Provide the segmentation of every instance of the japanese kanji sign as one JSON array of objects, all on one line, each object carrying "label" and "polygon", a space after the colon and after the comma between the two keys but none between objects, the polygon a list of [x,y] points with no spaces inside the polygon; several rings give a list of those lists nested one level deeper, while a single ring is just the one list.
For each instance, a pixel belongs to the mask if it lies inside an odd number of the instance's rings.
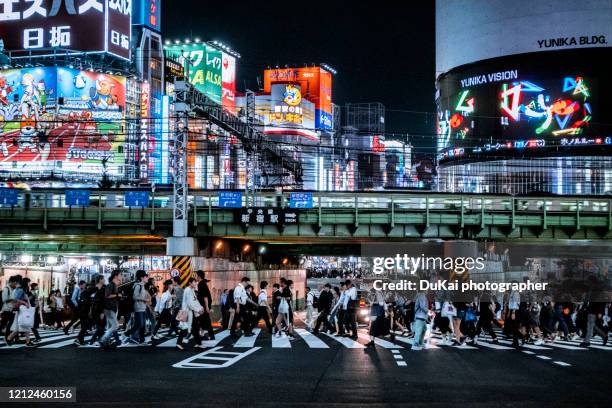
[{"label": "japanese kanji sign", "polygon": [[279,208],[256,208],[244,208],[238,212],[239,219],[239,223],[245,225],[279,225],[298,224],[298,213],[294,210],[291,211]]},{"label": "japanese kanji sign", "polygon": [[36,53],[40,51],[57,48],[82,52],[105,52],[130,60],[132,0],[0,0],[0,36],[4,41],[6,51],[22,51]]}]

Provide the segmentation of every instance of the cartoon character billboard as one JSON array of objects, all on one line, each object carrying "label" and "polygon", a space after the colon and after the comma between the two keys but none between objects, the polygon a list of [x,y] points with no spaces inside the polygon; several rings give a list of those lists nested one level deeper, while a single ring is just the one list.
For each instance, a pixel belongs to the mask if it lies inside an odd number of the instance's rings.
[{"label": "cartoon character billboard", "polygon": [[33,175],[62,177],[70,174],[89,181],[101,179],[102,174],[119,177],[125,162],[121,147],[125,139],[124,119],[125,103],[125,78],[111,75],[65,68],[41,67],[0,71],[0,174],[17,173],[26,178]]}]

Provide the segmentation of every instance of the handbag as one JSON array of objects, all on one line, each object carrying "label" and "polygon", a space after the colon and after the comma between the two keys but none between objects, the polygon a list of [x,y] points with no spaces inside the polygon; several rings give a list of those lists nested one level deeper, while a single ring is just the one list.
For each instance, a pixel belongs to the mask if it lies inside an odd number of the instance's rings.
[{"label": "handbag", "polygon": [[35,308],[26,306],[25,305],[21,305],[17,314],[16,318],[18,331],[23,332],[30,331],[34,325],[35,313]]},{"label": "handbag", "polygon": [[457,314],[457,310],[453,304],[451,303],[449,303],[444,307],[442,315],[445,317],[455,317]]},{"label": "handbag", "polygon": [[286,300],[286,299],[282,298],[280,303],[279,305],[278,312],[282,314],[287,314],[289,311],[289,306]]},{"label": "handbag", "polygon": [[184,309],[181,309],[177,314],[176,319],[177,321],[182,322],[187,322],[188,320],[188,311]]}]

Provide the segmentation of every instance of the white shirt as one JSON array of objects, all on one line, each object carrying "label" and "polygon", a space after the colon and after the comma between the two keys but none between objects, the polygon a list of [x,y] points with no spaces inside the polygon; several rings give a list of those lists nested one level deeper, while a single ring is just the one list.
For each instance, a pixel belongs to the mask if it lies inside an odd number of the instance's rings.
[{"label": "white shirt", "polygon": [[314,296],[312,292],[309,292],[306,299],[306,306],[313,306],[314,300]]},{"label": "white shirt", "polygon": [[246,304],[247,296],[248,296],[242,284],[243,283],[239,283],[234,290],[234,302],[237,304],[244,305]]},{"label": "white shirt", "polygon": [[258,298],[258,302],[259,306],[267,306],[267,293],[265,289],[262,289],[259,294]]},{"label": "white shirt", "polygon": [[346,289],[343,293],[342,291],[339,298],[338,297],[337,306],[341,308],[342,310],[346,309],[345,307]]},{"label": "white shirt", "polygon": [[161,296],[160,300],[156,303],[155,310],[155,312],[160,313],[165,309],[170,309],[172,305],[172,297],[169,291],[165,291]]},{"label": "white shirt", "polygon": [[356,301],[357,299],[357,291],[355,287],[352,287],[348,289],[342,294],[344,295],[343,304],[343,309],[347,310],[349,301]]}]

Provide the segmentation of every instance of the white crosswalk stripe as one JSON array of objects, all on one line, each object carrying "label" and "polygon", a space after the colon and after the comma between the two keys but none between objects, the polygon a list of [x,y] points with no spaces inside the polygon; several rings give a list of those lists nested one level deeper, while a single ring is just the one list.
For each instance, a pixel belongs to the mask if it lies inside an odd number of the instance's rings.
[{"label": "white crosswalk stripe", "polygon": [[366,347],[362,344],[358,342],[346,337],[334,336],[327,333],[322,333],[324,334],[328,337],[338,342],[344,346],[348,348],[355,349],[362,349]]},{"label": "white crosswalk stripe", "polygon": [[240,337],[236,343],[234,343],[234,347],[254,347],[255,345],[256,340],[258,336],[262,329],[256,328],[254,329],[253,330],[253,336],[248,337],[244,335]]},{"label": "white crosswalk stripe", "polygon": [[296,328],[295,331],[297,332],[310,348],[320,348],[324,349],[329,347],[327,344],[316,336],[304,329]]},{"label": "white crosswalk stripe", "polygon": [[283,333],[279,336],[273,335],[272,338],[272,347],[275,348],[291,348],[291,345],[289,337]]}]

